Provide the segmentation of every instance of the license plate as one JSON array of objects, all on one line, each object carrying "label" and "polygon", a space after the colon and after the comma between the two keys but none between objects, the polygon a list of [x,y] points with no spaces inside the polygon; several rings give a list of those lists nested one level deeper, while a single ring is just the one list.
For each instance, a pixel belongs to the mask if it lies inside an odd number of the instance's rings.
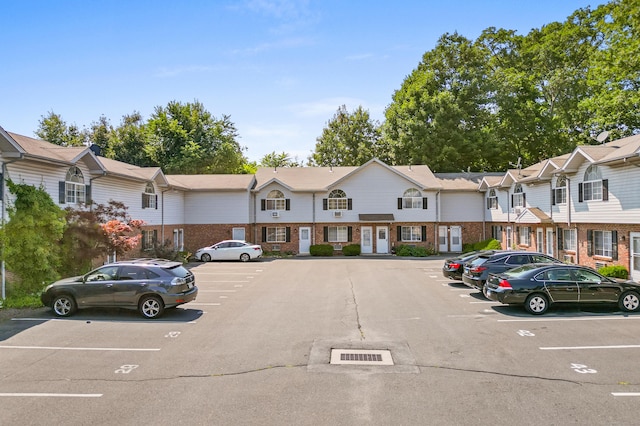
[{"label": "license plate", "polygon": [[189,289],[193,288],[194,284],[192,283],[187,283],[188,289]]}]

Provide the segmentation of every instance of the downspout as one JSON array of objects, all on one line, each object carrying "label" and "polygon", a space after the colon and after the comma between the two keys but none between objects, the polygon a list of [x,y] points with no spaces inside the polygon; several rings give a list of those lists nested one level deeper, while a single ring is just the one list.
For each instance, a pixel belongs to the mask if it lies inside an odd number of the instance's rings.
[{"label": "downspout", "polygon": [[[93,194],[93,189],[92,184],[94,180],[101,178],[106,176],[106,171],[103,171],[101,175],[94,177],[90,178],[89,181],[90,187],[92,190],[92,196]],[[93,210],[93,203],[92,201],[89,205],[89,211],[92,212]]]},{"label": "downspout", "polygon": [[440,212],[440,196],[441,190],[436,191],[436,214],[434,232],[434,237],[435,245],[434,250],[438,251],[439,253],[439,234]]},{"label": "downspout", "polygon": [[164,213],[165,212],[164,195],[165,193],[171,190],[171,188],[161,191],[161,241],[165,242],[165,232]]},{"label": "downspout", "polygon": [[316,244],[316,194],[314,191],[312,194],[312,229],[311,244],[314,245]]},{"label": "downspout", "polygon": [[[1,223],[2,228],[3,230],[5,225],[6,207],[6,183],[5,185],[7,170],[6,165],[17,161],[23,158],[23,154],[20,154],[19,158],[15,160],[9,161],[3,161],[1,168],[2,174],[0,178],[0,182],[2,203],[1,216],[2,214]],[[0,263],[0,272],[2,276],[1,281],[1,296],[2,300],[6,299],[6,273],[4,251],[4,245],[3,243],[0,254],[2,259]]]}]

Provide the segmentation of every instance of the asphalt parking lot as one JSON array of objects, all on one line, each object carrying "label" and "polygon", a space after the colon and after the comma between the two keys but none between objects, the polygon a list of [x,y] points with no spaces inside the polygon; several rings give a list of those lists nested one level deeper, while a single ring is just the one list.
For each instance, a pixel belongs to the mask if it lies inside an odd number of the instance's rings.
[{"label": "asphalt parking lot", "polygon": [[[455,424],[637,424],[640,399],[640,314],[624,314],[614,308],[552,309],[542,317],[527,315],[524,310],[487,301],[479,293],[441,276],[442,258],[411,259],[385,258],[295,258],[242,263],[192,264],[200,292],[196,301],[168,311],[158,320],[145,320],[135,312],[120,310],[85,310],[68,319],[56,319],[49,310],[0,323],[0,424],[134,425],[149,424],[273,424],[281,425],[412,424],[450,425]],[[374,361],[330,365],[331,349],[342,349],[348,354],[389,352],[394,365],[383,365]]]}]

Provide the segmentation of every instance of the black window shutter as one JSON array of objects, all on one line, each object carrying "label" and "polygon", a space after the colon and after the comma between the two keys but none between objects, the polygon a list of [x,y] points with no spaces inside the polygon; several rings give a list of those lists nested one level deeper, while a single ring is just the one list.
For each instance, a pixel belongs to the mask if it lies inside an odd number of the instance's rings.
[{"label": "black window shutter", "polygon": [[579,183],[578,186],[578,200],[579,202],[583,202],[583,183]]},{"label": "black window shutter", "polygon": [[557,235],[557,240],[558,250],[563,250],[563,230],[562,228],[558,228],[556,229]]},{"label": "black window shutter", "polygon": [[285,210],[289,211],[290,209],[290,201],[291,201],[290,199],[286,199],[285,202]]},{"label": "black window shutter", "polygon": [[427,240],[426,230],[426,226],[422,226],[421,229],[421,241],[423,241],[423,242]]},{"label": "black window shutter", "polygon": [[515,227],[516,239],[516,243],[519,244],[520,244],[520,227],[518,226]]},{"label": "black window shutter", "polygon": [[612,231],[612,260],[618,260],[618,234],[616,230]]},{"label": "black window shutter", "polygon": [[352,210],[352,199],[350,198],[348,198],[348,208],[346,209],[351,210]]},{"label": "black window shutter", "polygon": [[604,201],[608,201],[608,179],[603,179],[602,182],[602,200]]},{"label": "black window shutter", "polygon": [[523,193],[522,196],[522,207],[525,208],[526,208],[526,193]]},{"label": "black window shutter", "polygon": [[261,211],[265,211],[266,209],[266,201],[265,199],[261,199],[260,201],[261,203]]},{"label": "black window shutter", "polygon": [[351,242],[353,238],[352,237],[352,226],[348,226],[348,240],[346,241]]},{"label": "black window shutter", "polygon": [[490,209],[490,205],[491,199],[489,196],[486,200],[486,208],[489,209]]},{"label": "black window shutter", "polygon": [[147,207],[146,198],[146,194],[144,193],[142,193],[141,197],[141,201],[142,209],[145,209]]},{"label": "black window shutter", "polygon": [[158,207],[158,196],[156,193],[155,198],[155,208],[157,211]]},{"label": "black window shutter", "polygon": [[551,189],[551,203],[552,205],[556,205],[556,196],[555,198],[556,193],[555,189]]},{"label": "black window shutter", "polygon": [[66,188],[65,181],[59,181],[59,204],[65,204],[66,202]]},{"label": "black window shutter", "polygon": [[397,241],[402,241],[402,228],[401,226],[397,226]]},{"label": "black window shutter", "polygon": [[403,200],[402,198],[398,198],[397,201],[397,209],[400,210],[403,208],[403,204],[402,200]]},{"label": "black window shutter", "polygon": [[512,193],[511,195],[511,207],[515,206],[514,205],[514,197]]},{"label": "black window shutter", "polygon": [[291,229],[290,227],[286,227],[286,242],[291,242]]},{"label": "black window shutter", "polygon": [[329,227],[325,226],[323,228],[323,236],[324,242],[328,242],[328,228]]},{"label": "black window shutter", "polygon": [[422,208],[424,209],[428,209],[428,199],[427,197],[423,197],[422,200]]},{"label": "black window shutter", "polygon": [[262,242],[266,242],[267,238],[267,231],[266,227],[262,227],[261,229],[262,237]]},{"label": "black window shutter", "polygon": [[91,195],[91,185],[86,185],[85,188],[85,203],[87,204],[91,204],[92,200]]},{"label": "black window shutter", "polygon": [[323,200],[323,210],[328,210],[328,201],[325,197]]},{"label": "black window shutter", "polygon": [[593,256],[593,230],[587,230],[587,255],[589,256]]}]

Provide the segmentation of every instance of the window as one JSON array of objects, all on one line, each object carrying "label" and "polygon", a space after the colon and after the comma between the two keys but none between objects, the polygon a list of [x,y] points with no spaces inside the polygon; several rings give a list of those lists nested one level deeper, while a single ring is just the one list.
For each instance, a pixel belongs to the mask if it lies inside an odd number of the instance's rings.
[{"label": "window", "polygon": [[348,242],[348,226],[329,226],[328,229],[328,242]]},{"label": "window", "polygon": [[286,227],[266,227],[266,242],[273,243],[282,243],[286,242]]},{"label": "window", "polygon": [[401,226],[401,237],[402,241],[411,242],[415,242],[422,241],[422,230],[421,226]]},{"label": "window", "polygon": [[155,194],[155,190],[153,185],[154,184],[150,182],[146,184],[145,191],[142,196],[142,209],[148,208],[153,209],[157,209],[157,195]]},{"label": "window", "polygon": [[246,237],[245,236],[245,228],[241,228],[239,227],[237,228],[233,228],[232,231],[232,239],[236,240],[240,240],[244,241]]},{"label": "window", "polygon": [[498,241],[502,242],[503,238],[502,233],[502,226],[491,225],[491,230],[492,238]]},{"label": "window", "polygon": [[277,190],[273,190],[268,193],[266,200],[266,204],[265,206],[266,210],[285,210],[286,206],[286,203],[284,195],[281,191]]},{"label": "window", "polygon": [[491,189],[488,194],[487,204],[487,208],[490,209],[498,209],[498,200],[495,189]]},{"label": "window", "polygon": [[348,202],[347,197],[344,191],[338,189],[330,192],[328,199],[328,210],[348,210]]},{"label": "window", "polygon": [[181,251],[185,250],[184,249],[184,233],[183,229],[174,229],[173,232],[173,238],[174,250]]},{"label": "window", "polygon": [[612,231],[599,231],[595,230],[597,231],[593,231],[593,250],[595,255],[605,257],[612,257]]},{"label": "window", "polygon": [[512,195],[512,207],[516,208],[520,208],[525,207],[525,195],[522,188],[521,184],[516,184],[514,189],[514,193]]},{"label": "window", "polygon": [[520,243],[522,245],[530,246],[531,244],[530,238],[531,228],[527,226],[521,226],[519,231]]},{"label": "window", "polygon": [[566,176],[559,176],[556,180],[556,185],[554,191],[554,204],[566,204],[567,200],[566,199],[567,195],[566,180]]},{"label": "window", "polygon": [[153,249],[157,241],[157,230],[150,231],[146,230],[142,230],[142,249],[145,250]]},{"label": "window", "polygon": [[603,200],[603,180],[599,168],[595,165],[590,165],[585,172],[583,183],[580,185],[581,189],[581,201],[599,200]]},{"label": "window", "polygon": [[423,206],[422,195],[420,191],[414,188],[412,188],[405,191],[402,198],[402,208],[407,209],[421,209]]},{"label": "window", "polygon": [[562,229],[563,235],[563,249],[569,251],[576,251],[577,245],[577,229]]},{"label": "window", "polygon": [[82,172],[78,167],[74,166],[68,170],[64,183],[65,189],[65,195],[64,202],[69,203],[83,203],[86,201],[84,179]]}]

